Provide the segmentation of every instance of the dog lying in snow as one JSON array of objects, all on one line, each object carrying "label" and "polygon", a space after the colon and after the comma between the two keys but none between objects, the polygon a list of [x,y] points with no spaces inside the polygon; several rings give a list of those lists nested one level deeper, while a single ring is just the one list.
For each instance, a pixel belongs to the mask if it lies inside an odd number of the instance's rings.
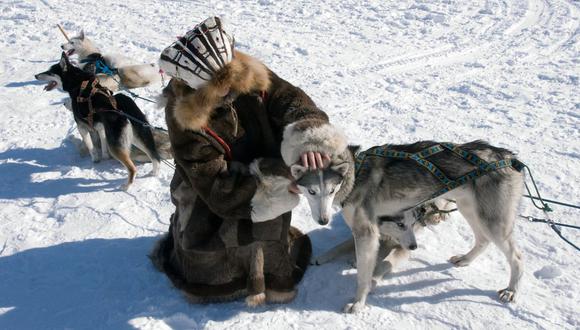
[{"label": "dog lying in snow", "polygon": [[[359,147],[349,147],[341,155],[336,155],[328,168],[317,171],[309,171],[301,165],[292,165],[291,171],[300,190],[308,200],[314,219],[323,224],[329,218],[330,207],[333,203],[342,206],[344,219],[352,231],[356,248],[357,278],[357,289],[354,301],[345,306],[344,311],[351,313],[360,311],[365,305],[367,296],[373,285],[373,273],[377,274],[376,267],[380,246],[381,237],[394,240],[397,244],[391,253],[395,259],[417,248],[415,233],[417,218],[416,205],[433,200],[432,196],[446,187],[434,174],[418,165],[414,160],[372,156],[365,156],[364,172],[355,176],[355,165]],[[468,253],[451,257],[450,262],[457,266],[468,266],[492,242],[504,253],[510,266],[511,273],[508,287],[499,291],[500,301],[509,302],[515,298],[523,272],[523,264],[512,234],[518,205],[521,200],[524,178],[521,168],[511,165],[496,170],[438,196],[435,200],[455,199],[459,211],[466,219],[474,232],[475,245]],[[455,179],[479,168],[448,150],[429,156],[429,160],[450,177]],[[519,163],[512,152],[477,141],[456,146],[488,163],[507,159],[512,164]],[[440,144],[435,142],[425,141],[407,145],[389,145],[388,148],[397,152],[416,154]]]},{"label": "dog lying in snow", "polygon": [[[85,37],[84,31],[81,31],[78,36],[71,38],[69,42],[62,44],[61,47],[70,57],[74,54],[78,55],[79,63],[79,68],[97,75],[100,85],[114,92],[118,91],[122,88],[134,88],[147,86],[154,82],[160,81],[160,77],[159,70],[156,64],[142,64],[130,65],[127,59],[117,55],[107,54],[103,54],[90,39]],[[112,75],[100,73],[97,61],[102,61],[108,68],[113,70]]]}]

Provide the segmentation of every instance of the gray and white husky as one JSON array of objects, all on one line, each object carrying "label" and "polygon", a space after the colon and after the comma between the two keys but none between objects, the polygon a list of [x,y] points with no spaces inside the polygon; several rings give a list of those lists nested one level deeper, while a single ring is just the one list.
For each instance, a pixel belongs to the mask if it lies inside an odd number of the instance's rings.
[{"label": "gray and white husky", "polygon": [[130,64],[128,59],[122,56],[111,54],[103,54],[98,48],[93,41],[86,37],[83,30],[78,35],[70,39],[70,41],[61,45],[61,48],[70,56],[77,53],[79,61],[79,68],[86,70],[88,65],[94,67],[96,59],[102,59],[109,68],[116,69],[115,75],[97,74],[99,84],[114,92],[118,91],[121,88],[132,88],[143,87],[155,82],[160,81],[159,69],[156,64]]},{"label": "gray and white husky", "polygon": [[[354,237],[357,271],[357,289],[354,301],[345,306],[344,312],[359,312],[365,305],[367,296],[372,287],[374,273],[375,279],[389,269],[383,269],[417,248],[415,233],[418,215],[415,206],[429,199],[444,186],[435,176],[414,161],[379,157],[367,157],[366,170],[355,177],[355,156],[359,147],[349,147],[343,154],[335,156],[330,166],[322,171],[308,171],[300,165],[291,165],[291,171],[299,188],[308,201],[314,218],[319,224],[326,224],[330,216],[330,207],[333,203],[342,207],[344,219],[351,229]],[[451,257],[450,262],[457,266],[467,266],[482,253],[491,241],[504,253],[510,266],[511,274],[508,287],[498,292],[501,301],[510,302],[515,298],[523,272],[523,263],[512,234],[518,205],[521,199],[524,179],[523,173],[509,167],[495,171],[450,191],[431,201],[446,200],[455,200],[459,211],[465,218],[472,229],[475,237],[475,245],[468,253]],[[449,177],[456,178],[477,168],[448,150],[430,156],[429,160]],[[514,154],[506,149],[498,148],[481,141],[475,141],[457,146],[489,162],[504,159],[515,159]],[[438,144],[430,140],[407,145],[389,145],[388,149],[412,153],[416,153]],[[376,264],[381,244],[381,238],[396,241],[390,256]]]}]

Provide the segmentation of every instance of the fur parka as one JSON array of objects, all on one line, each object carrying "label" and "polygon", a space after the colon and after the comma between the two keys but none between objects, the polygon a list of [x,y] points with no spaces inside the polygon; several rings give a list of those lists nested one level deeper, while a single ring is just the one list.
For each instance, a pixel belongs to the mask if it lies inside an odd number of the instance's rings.
[{"label": "fur parka", "polygon": [[309,238],[290,226],[291,210],[299,203],[299,196],[287,191],[292,178],[287,166],[297,161],[301,154],[307,151],[318,151],[334,154],[341,153],[346,146],[346,139],[329,124],[328,118],[303,91],[280,78],[259,61],[238,51],[233,60],[206,85],[196,90],[174,78],[163,92],[167,98],[166,119],[176,164],[176,170],[170,187],[172,201],[176,208],[168,233],[159,243],[152,255],[153,262],[189,297],[195,302],[222,301],[246,295],[248,304],[255,305],[265,301],[286,302],[295,297],[295,286],[300,280],[309,262],[311,247]]}]

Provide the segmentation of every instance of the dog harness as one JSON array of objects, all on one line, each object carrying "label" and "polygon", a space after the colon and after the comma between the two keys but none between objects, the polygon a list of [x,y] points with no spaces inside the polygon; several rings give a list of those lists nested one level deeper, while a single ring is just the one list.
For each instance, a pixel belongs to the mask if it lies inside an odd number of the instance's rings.
[{"label": "dog harness", "polygon": [[[440,143],[416,153],[411,153],[393,150],[389,150],[388,146],[377,146],[359,153],[355,157],[355,177],[371,169],[367,161],[367,157],[375,157],[390,158],[404,160],[412,160],[435,176],[444,186],[444,187],[432,195],[428,200],[435,198],[468,182],[473,181],[492,172],[500,169],[510,167],[520,172],[526,165],[514,158],[503,159],[496,161],[488,162],[482,159],[473,153],[466,151],[451,143]],[[477,168],[455,179],[451,179],[434,164],[426,158],[447,150],[449,150]]]},{"label": "dog harness", "polygon": [[[100,85],[99,84],[97,78],[91,78],[93,79],[86,80],[81,83],[80,91],[76,101],[79,103],[88,103],[89,113],[85,119],[88,123],[90,127],[93,127],[94,115],[95,113],[103,111],[109,111],[118,112],[116,99],[114,97],[112,92],[108,89]],[[105,96],[109,101],[113,109],[106,109],[102,108],[96,109],[93,106],[92,100],[94,95],[100,94]]]},{"label": "dog harness", "polygon": [[103,56],[98,53],[89,55],[86,59],[80,61],[80,63],[86,64],[83,71],[92,73],[96,75],[99,74],[104,74],[110,76],[112,76],[118,73],[118,69],[109,67],[106,62]]}]

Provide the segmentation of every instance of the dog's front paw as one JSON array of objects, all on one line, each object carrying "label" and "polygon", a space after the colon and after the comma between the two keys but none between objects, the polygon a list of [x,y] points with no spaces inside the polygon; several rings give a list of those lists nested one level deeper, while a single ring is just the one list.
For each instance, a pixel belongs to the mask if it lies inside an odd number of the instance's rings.
[{"label": "dog's front paw", "polygon": [[374,290],[378,285],[379,280],[380,282],[380,278],[373,278],[371,282],[371,291],[375,291]]},{"label": "dog's front paw", "polygon": [[99,153],[97,152],[91,152],[90,154],[92,162],[95,163],[97,163],[101,161],[101,157]]},{"label": "dog's front paw", "polygon": [[450,258],[449,261],[450,263],[454,264],[455,267],[463,267],[468,266],[471,262],[470,258],[469,260],[465,255],[458,255]]},{"label": "dog's front paw", "polygon": [[359,301],[360,302],[349,303],[343,308],[343,312],[353,314],[358,313],[364,309],[365,306],[366,305],[361,302]]},{"label": "dog's front paw", "polygon": [[498,293],[500,301],[507,303],[514,301],[516,292],[515,291],[508,288],[500,290],[499,289]]},{"label": "dog's front paw", "polygon": [[158,169],[154,169],[150,171],[146,176],[147,177],[157,177],[159,173]]},{"label": "dog's front paw", "polygon": [[132,184],[126,183],[124,184],[122,184],[119,188],[119,190],[126,191],[128,191],[131,185]]}]

